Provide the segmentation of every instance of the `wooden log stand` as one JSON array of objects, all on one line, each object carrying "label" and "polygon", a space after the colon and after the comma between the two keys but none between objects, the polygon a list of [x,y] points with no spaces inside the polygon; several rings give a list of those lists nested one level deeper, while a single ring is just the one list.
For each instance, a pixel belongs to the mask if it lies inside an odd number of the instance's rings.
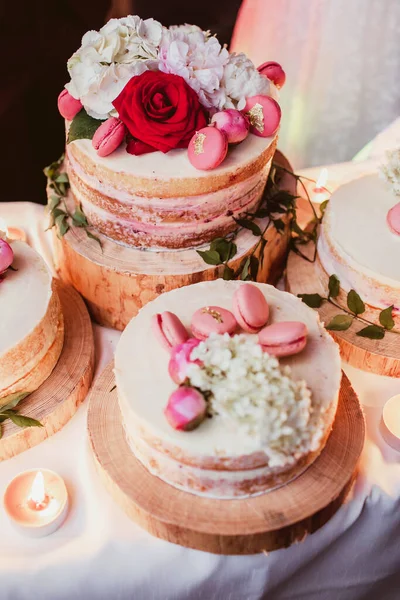
[{"label": "wooden log stand", "polygon": [[63,348],[57,364],[48,379],[36,390],[19,403],[18,408],[21,414],[37,419],[42,423],[43,427],[19,428],[8,420],[2,424],[3,435],[0,441],[0,461],[8,459],[40,443],[58,431],[69,421],[85,398],[87,394],[92,381],[94,365],[94,344],[92,328],[89,315],[84,303],[77,292],[70,287],[57,282],[56,288],[60,298],[64,317],[65,333]]},{"label": "wooden log stand", "polygon": [[[329,332],[339,345],[342,359],[351,365],[362,370],[391,377],[400,377],[400,334],[388,331],[382,340],[373,340],[356,335],[357,331],[363,328],[363,323],[355,323],[346,331],[333,331]],[[317,293],[324,297],[327,297],[328,283],[328,275],[324,272],[318,260],[314,264],[291,252],[288,259],[286,275],[286,289],[295,295]],[[336,315],[342,311],[326,301],[317,310],[322,321],[326,324]],[[366,307],[366,311],[362,316],[378,324],[379,310],[371,307]],[[336,300],[339,305],[346,307],[346,294],[342,292]],[[310,246],[301,247],[301,251],[311,257],[314,249]]]},{"label": "wooden log stand", "polygon": [[[64,282],[73,286],[85,299],[92,317],[100,324],[122,330],[144,305],[162,293],[173,289],[203,281],[213,280],[222,276],[223,266],[211,266],[206,264],[194,249],[175,251],[162,251],[142,250],[122,245],[102,235],[95,232],[101,241],[102,249],[95,240],[88,238],[84,230],[74,227],[61,239],[54,236],[55,251],[54,256],[57,273]],[[271,225],[266,236],[268,240],[264,250],[262,264],[258,276],[258,281],[274,283],[278,280],[282,273],[287,254],[289,235],[289,228],[287,224],[285,231],[281,234]],[[242,230],[235,241],[238,247],[238,253],[229,264],[233,269],[237,269],[243,259],[251,253],[258,240],[249,230]],[[295,179],[286,173],[279,186],[295,194],[296,186]],[[276,153],[274,160],[282,163],[285,167],[290,169],[289,163],[280,153]],[[74,205],[71,197],[69,203]]]},{"label": "wooden log stand", "polygon": [[178,490],[149,473],[135,457],[126,441],[114,383],[113,365],[109,364],[96,382],[91,392],[88,417],[88,431],[98,473],[108,491],[129,517],[154,536],[188,547],[219,554],[249,554],[278,549],[299,541],[326,523],[342,504],[351,486],[364,441],[365,430],[363,414],[356,395],[343,373],[338,410],[332,432],[323,451],[313,464],[297,478],[286,485],[264,494],[245,499],[221,500],[201,497]]}]

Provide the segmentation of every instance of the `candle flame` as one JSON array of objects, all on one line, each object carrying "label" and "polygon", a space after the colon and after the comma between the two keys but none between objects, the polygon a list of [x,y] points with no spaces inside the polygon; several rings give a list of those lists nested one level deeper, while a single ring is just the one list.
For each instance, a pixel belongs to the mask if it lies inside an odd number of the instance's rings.
[{"label": "candle flame", "polygon": [[45,500],[46,496],[43,473],[40,470],[35,477],[33,481],[29,499],[32,503],[38,506],[42,504]]},{"label": "candle flame", "polygon": [[317,189],[321,189],[325,188],[327,182],[328,176],[328,169],[326,168],[322,168],[316,182],[316,187]]}]

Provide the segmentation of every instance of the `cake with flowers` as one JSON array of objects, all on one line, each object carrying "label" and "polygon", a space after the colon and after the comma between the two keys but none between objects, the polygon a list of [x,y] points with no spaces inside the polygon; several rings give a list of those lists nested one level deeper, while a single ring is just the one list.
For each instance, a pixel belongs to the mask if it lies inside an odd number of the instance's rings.
[{"label": "cake with flowers", "polygon": [[[344,185],[333,193],[324,216],[318,243],[318,273],[325,286],[329,276],[336,275],[340,282],[344,303],[347,293],[354,289],[365,304],[362,315],[379,325],[400,330],[400,264],[398,259],[400,252],[400,149],[388,156],[388,162],[382,166],[382,172],[362,177]],[[388,318],[382,323],[382,310]]]},{"label": "cake with flowers", "polygon": [[51,273],[39,254],[22,241],[8,242],[0,237],[0,311],[2,316],[0,324],[0,406],[15,405],[18,399],[37,389],[50,375],[58,360],[62,349],[64,334],[63,318],[60,301],[54,288]]},{"label": "cake with flowers", "polygon": [[[158,253],[159,262],[168,263],[167,251],[193,250],[237,231],[243,217],[255,214],[260,204],[275,150],[281,114],[278,102],[278,88],[284,84],[285,75],[278,63],[265,63],[258,70],[244,54],[229,53],[210,33],[191,25],[164,27],[153,19],[142,20],[135,15],[112,20],[98,31],[89,31],[83,37],[81,46],[68,61],[70,80],[58,98],[58,107],[66,122],[67,141],[64,167],[70,186],[64,218],[56,208],[62,235],[66,233],[68,216],[78,209],[93,236],[106,244],[110,241],[126,250],[150,250]],[[77,287],[77,275],[69,268],[70,281]],[[211,277],[197,274],[194,279]],[[60,265],[61,275],[67,271]]]},{"label": "cake with flowers", "polygon": [[237,498],[264,492],[284,484],[301,473],[321,452],[329,435],[336,413],[341,376],[340,358],[337,345],[324,329],[316,313],[294,296],[269,285],[217,280],[212,282],[203,282],[163,294],[145,306],[126,328],[118,344],[115,357],[115,373],[119,404],[128,442],[137,459],[154,475],[182,490],[196,494],[221,498]]}]

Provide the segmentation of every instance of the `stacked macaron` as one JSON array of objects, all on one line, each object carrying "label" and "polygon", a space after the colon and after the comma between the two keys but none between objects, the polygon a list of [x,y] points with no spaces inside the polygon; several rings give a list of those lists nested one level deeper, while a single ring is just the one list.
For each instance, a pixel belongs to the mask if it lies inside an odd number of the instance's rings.
[{"label": "stacked macaron", "polygon": [[192,351],[212,334],[221,335],[227,334],[231,336],[241,331],[247,334],[257,334],[259,343],[264,352],[276,357],[287,357],[301,352],[307,344],[307,328],[304,323],[296,321],[282,321],[268,325],[270,311],[267,301],[259,288],[250,284],[243,284],[235,292],[233,298],[232,312],[224,308],[212,305],[199,309],[193,314],[190,327],[193,337],[189,337],[189,333],[177,315],[167,311],[153,316],[152,328],[158,341],[171,353],[168,370],[172,380],[180,386],[170,397],[165,412],[167,419],[175,429],[190,430],[198,426],[205,416],[207,407],[204,398],[197,390],[186,385],[188,366],[194,361],[191,357]]}]

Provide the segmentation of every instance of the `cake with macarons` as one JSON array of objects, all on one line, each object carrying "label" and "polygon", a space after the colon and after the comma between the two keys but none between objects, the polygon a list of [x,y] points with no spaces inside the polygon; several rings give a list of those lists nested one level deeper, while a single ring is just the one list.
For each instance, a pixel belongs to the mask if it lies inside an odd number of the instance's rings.
[{"label": "cake with macarons", "polygon": [[275,149],[281,116],[277,91],[285,83],[285,72],[276,62],[265,63],[258,68],[243,54],[230,53],[214,36],[194,25],[165,27],[153,19],[142,20],[136,15],[112,19],[98,31],[89,31],[83,36],[81,45],[68,61],[69,79],[58,99],[59,112],[65,118],[67,138],[65,167],[69,178],[74,203],[83,211],[89,223],[94,229],[117,242],[133,247],[152,249],[178,249],[195,247],[227,234],[237,228],[236,220],[245,212],[254,211],[260,203]]},{"label": "cake with macarons", "polygon": [[382,167],[381,172],[361,177],[340,187],[332,194],[323,219],[318,242],[318,257],[317,264],[319,276],[326,288],[329,276],[336,275],[340,281],[341,290],[346,293],[354,289],[365,303],[365,316],[378,325],[381,311],[390,309],[395,329],[400,331],[400,263],[398,259],[400,255],[400,149],[391,153],[387,162]]},{"label": "cake with macarons", "polygon": [[120,409],[127,439],[135,456],[153,475],[186,492],[218,498],[239,498],[261,493],[282,485],[299,475],[322,452],[335,418],[341,378],[341,367],[338,347],[319,321],[318,315],[298,298],[266,284],[217,280],[192,285],[163,294],[145,306],[126,328],[118,344],[115,357],[115,375]]},{"label": "cake with macarons", "polygon": [[54,286],[51,274],[47,266],[39,254],[24,242],[7,240],[3,234],[0,238],[0,314],[2,315],[0,323],[0,406],[11,405],[15,407],[18,399],[36,390],[50,375],[58,360],[63,346],[64,332],[63,318],[60,301]]}]

